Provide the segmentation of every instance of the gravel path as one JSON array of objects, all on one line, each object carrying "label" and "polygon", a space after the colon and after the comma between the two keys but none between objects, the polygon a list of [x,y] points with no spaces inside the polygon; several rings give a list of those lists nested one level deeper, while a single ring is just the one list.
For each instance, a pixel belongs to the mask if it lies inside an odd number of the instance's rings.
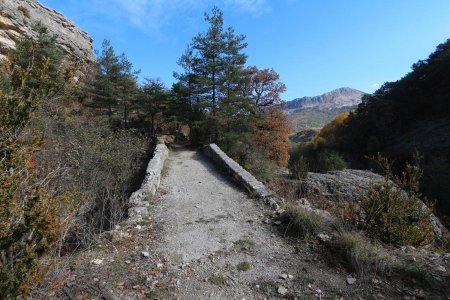
[{"label": "gravel path", "polygon": [[[171,275],[176,281],[177,289],[164,297],[186,299],[265,299],[264,295],[270,294],[274,297],[295,293],[296,286],[307,286],[308,279],[298,274],[308,272],[303,266],[304,262],[291,244],[287,243],[285,238],[276,231],[270,223],[273,212],[262,204],[250,198],[238,187],[215,169],[209,161],[194,151],[180,150],[171,152],[166,163],[166,173],[162,181],[154,208],[155,218],[159,218],[160,237],[155,250],[165,261]],[[288,275],[287,279],[280,278],[283,274]]]},{"label": "gravel path", "polygon": [[[49,299],[181,299],[248,299],[414,299],[403,295],[423,295],[423,289],[408,289],[400,278],[359,277],[351,284],[346,283],[348,276],[356,276],[339,263],[339,255],[334,255],[331,249],[314,237],[304,240],[286,236],[276,221],[276,214],[262,203],[250,198],[228,178],[217,171],[210,161],[193,151],[180,149],[172,150],[166,162],[161,185],[156,195],[150,202],[151,215],[138,224],[125,225],[112,232],[102,234],[92,247],[69,257],[61,267],[56,269],[49,281],[67,278],[64,288]],[[442,299],[424,296],[428,299]]]}]

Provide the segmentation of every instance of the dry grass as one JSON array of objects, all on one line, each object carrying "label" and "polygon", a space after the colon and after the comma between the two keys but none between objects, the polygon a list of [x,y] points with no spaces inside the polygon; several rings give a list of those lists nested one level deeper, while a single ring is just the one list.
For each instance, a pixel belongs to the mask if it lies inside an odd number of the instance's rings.
[{"label": "dry grass", "polygon": [[323,219],[318,215],[303,208],[298,206],[292,205],[287,205],[285,208],[285,212],[281,216],[282,221],[286,226],[286,232],[289,232],[291,234],[302,237],[308,237],[314,235],[318,230],[324,223]]},{"label": "dry grass", "polygon": [[380,275],[384,275],[391,272],[396,267],[397,263],[396,259],[387,252],[381,245],[372,243],[367,239],[359,234],[354,232],[344,232],[339,235],[335,244],[335,249],[340,254],[342,259],[347,266],[349,268],[361,276],[371,273],[375,273]]}]

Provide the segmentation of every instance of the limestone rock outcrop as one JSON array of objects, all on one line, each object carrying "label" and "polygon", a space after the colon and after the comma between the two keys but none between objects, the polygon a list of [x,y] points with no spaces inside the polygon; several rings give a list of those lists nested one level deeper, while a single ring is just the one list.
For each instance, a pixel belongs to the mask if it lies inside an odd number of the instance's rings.
[{"label": "limestone rock outcrop", "polygon": [[347,201],[355,201],[360,197],[361,193],[367,191],[372,184],[377,183],[381,183],[385,180],[382,176],[369,171],[361,170],[345,169],[341,171],[334,171],[324,174],[309,172],[303,183],[303,189],[305,194],[319,194],[324,196],[328,199],[333,201],[337,199],[338,195]]},{"label": "limestone rock outcrop", "polygon": [[10,49],[15,49],[17,41],[24,36],[36,36],[36,32],[33,31],[33,24],[39,22],[47,28],[50,34],[56,35],[58,44],[67,52],[81,59],[91,62],[95,60],[94,53],[92,47],[92,39],[89,35],[60,13],[43,5],[35,0],[0,0],[0,60]]},{"label": "limestone rock outcrop", "polygon": [[354,107],[362,102],[362,97],[366,94],[363,92],[355,89],[344,87],[326,93],[319,96],[298,98],[287,102],[287,113],[297,110],[306,109],[319,109],[326,110],[347,107]]},{"label": "limestone rock outcrop", "polygon": [[[361,195],[367,192],[370,187],[375,184],[382,184],[385,180],[383,176],[374,173],[370,171],[347,169],[340,171],[333,171],[325,174],[313,173],[309,173],[302,183],[302,189],[305,195],[321,195],[333,202],[337,201],[339,198],[345,201],[352,202],[358,201]],[[448,232],[436,216],[432,215],[430,217],[430,222],[433,228],[437,240],[440,240],[443,235],[448,236]],[[426,205],[422,203],[424,209],[426,209]]]}]

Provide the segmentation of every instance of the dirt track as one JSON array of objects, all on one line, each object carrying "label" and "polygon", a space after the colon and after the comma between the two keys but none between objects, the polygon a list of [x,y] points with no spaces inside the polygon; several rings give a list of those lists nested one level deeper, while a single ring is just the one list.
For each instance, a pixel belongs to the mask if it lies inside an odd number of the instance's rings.
[{"label": "dirt track", "polygon": [[[327,247],[316,238],[304,239],[287,237],[276,222],[275,213],[262,203],[248,197],[245,192],[217,170],[208,159],[196,152],[178,148],[171,151],[166,162],[162,182],[156,196],[150,200],[150,215],[138,224],[125,224],[114,231],[102,234],[92,247],[70,257],[53,273],[54,281],[65,278],[64,288],[49,299],[196,299],[390,299],[407,299],[402,296],[423,293],[421,289],[406,288],[404,282],[398,278],[359,277],[345,269],[339,261],[339,255],[333,255]],[[350,285],[346,283],[347,276],[356,276],[357,281]]]},{"label": "dirt track", "polygon": [[[288,288],[286,294],[298,294],[295,287],[306,286],[316,280],[305,282],[306,266],[302,268],[305,258],[298,255],[294,246],[286,242],[285,238],[270,224],[273,213],[266,206],[247,196],[245,192],[216,170],[210,162],[196,152],[184,150],[172,151],[166,163],[166,173],[163,179],[154,208],[154,216],[161,220],[158,227],[162,230],[159,235],[156,250],[165,260],[171,274],[177,281],[177,289],[174,294],[183,299],[254,299],[256,295],[270,294],[276,298],[280,286]],[[246,262],[250,268],[246,271],[238,270],[238,265],[245,270]],[[292,275],[292,278],[282,279],[283,274]],[[327,278],[328,285],[337,278]],[[315,271],[311,275],[324,278]]]}]

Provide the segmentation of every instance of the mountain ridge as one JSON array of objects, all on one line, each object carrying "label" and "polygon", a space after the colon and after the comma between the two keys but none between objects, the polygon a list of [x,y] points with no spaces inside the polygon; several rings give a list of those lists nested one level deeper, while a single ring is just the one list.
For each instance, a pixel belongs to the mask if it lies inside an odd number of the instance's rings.
[{"label": "mountain ridge", "polygon": [[356,106],[362,102],[362,98],[366,93],[359,90],[348,87],[342,87],[325,93],[317,96],[308,96],[297,98],[287,102],[287,106],[285,111],[289,114],[297,110],[312,109],[330,110],[340,108],[348,107],[352,107]]}]

